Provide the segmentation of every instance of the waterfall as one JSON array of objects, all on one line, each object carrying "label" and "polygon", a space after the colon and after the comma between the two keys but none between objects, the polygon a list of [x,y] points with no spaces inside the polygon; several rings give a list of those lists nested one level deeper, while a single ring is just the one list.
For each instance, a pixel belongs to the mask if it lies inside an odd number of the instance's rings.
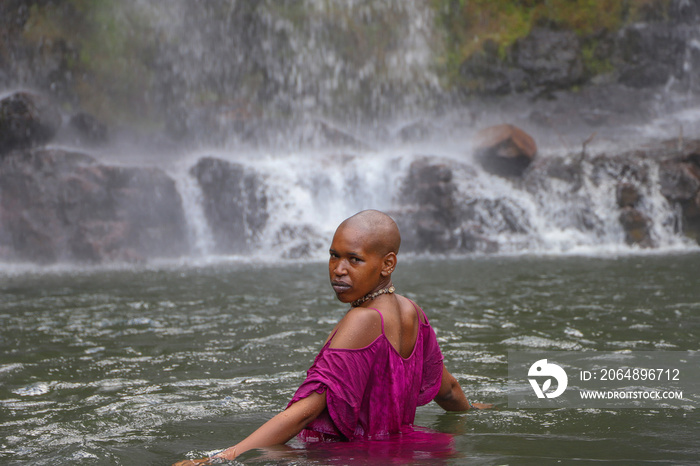
[{"label": "waterfall", "polygon": [[205,258],[211,254],[214,243],[214,239],[203,209],[203,195],[199,185],[189,172],[190,165],[189,161],[179,163],[171,174],[182,200],[182,206],[184,210],[190,244],[193,253],[197,256]]},{"label": "waterfall", "polygon": [[[487,173],[462,153],[446,150],[427,157],[413,153],[409,148],[393,148],[369,152],[329,154],[322,151],[301,153],[240,155],[218,154],[219,159],[245,168],[245,172],[259,180],[261,193],[266,201],[264,228],[255,234],[249,234],[255,221],[248,220],[246,234],[249,240],[239,254],[265,260],[284,258],[321,258],[325,256],[333,231],[342,220],[363,209],[376,209],[388,212],[398,220],[404,236],[411,237],[422,216],[406,198],[413,188],[410,184],[412,166],[419,162],[444,167],[450,171],[455,190],[448,195],[459,213],[450,233],[458,239],[477,231],[480,245],[472,247],[459,240],[446,254],[497,252],[503,254],[539,253],[544,254],[587,254],[640,252],[639,246],[626,244],[615,194],[621,181],[632,184],[640,193],[639,209],[650,220],[649,235],[653,242],[653,251],[683,250],[693,246],[679,231],[680,215],[660,193],[658,164],[649,160],[640,161],[638,171],[621,175],[617,171],[626,171],[612,161],[583,158],[563,162],[577,167],[572,179],[565,180],[534,169],[521,180],[506,179]],[[208,225],[202,204],[201,190],[188,171],[183,171],[189,178],[178,182],[194,235],[194,250],[199,254],[211,253],[216,249],[211,231],[227,225]],[[246,201],[242,199],[237,205],[244,209]],[[550,156],[551,160],[561,163],[557,157]]]},{"label": "waterfall", "polygon": [[[687,18],[677,11],[670,20],[626,25],[619,31],[583,39],[571,34],[567,53],[548,53],[583,59],[591,50],[600,60],[601,75],[552,82],[541,77],[566,67],[566,57],[539,57],[540,51],[562,46],[558,30],[521,38],[530,40],[502,51],[493,43],[469,57],[452,57],[438,18],[465,2],[334,0],[275,1],[211,0],[206,2],[129,0],[98,2],[51,2],[15,12],[24,29],[1,52],[18,60],[0,81],[18,89],[37,88],[63,101],[62,121],[50,128],[53,140],[28,140],[19,157],[0,155],[0,216],[0,259],[21,261],[130,262],[164,257],[290,259],[323,257],[337,223],[362,209],[379,209],[394,215],[403,232],[406,252],[421,254],[554,254],[683,250],[696,245],[684,235],[700,237],[698,149],[682,148],[700,133],[697,72],[700,67],[700,27],[693,21],[700,12],[688,2],[673,2],[679,9],[695,12]],[[530,168],[519,178],[502,177],[486,172],[473,156],[472,138],[482,128],[505,123],[519,126],[536,140],[539,151]],[[472,66],[505,79],[508,86],[494,86],[494,96],[475,84],[464,70]],[[646,143],[667,143],[677,139],[678,150],[647,152]],[[634,191],[637,199],[630,205],[617,199],[621,188]],[[662,172],[662,160],[674,157],[670,172]],[[576,153],[576,140],[594,141]],[[686,185],[662,189],[670,181]],[[131,148],[148,140],[148,148]]]}]

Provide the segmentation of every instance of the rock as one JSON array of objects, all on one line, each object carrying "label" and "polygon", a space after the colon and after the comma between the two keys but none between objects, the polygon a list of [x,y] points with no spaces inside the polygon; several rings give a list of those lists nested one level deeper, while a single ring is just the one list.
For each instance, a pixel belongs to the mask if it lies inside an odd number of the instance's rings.
[{"label": "rock", "polygon": [[683,73],[683,64],[686,52],[686,38],[674,28],[662,23],[650,23],[648,24],[637,24],[623,29],[619,34],[613,59],[619,72],[619,82],[630,87],[639,88],[660,86],[666,84],[672,76],[680,77]]},{"label": "rock", "polygon": [[644,247],[653,247],[653,242],[650,235],[650,228],[651,222],[648,217],[638,210],[632,207],[624,207],[620,213],[619,220],[625,232],[625,240],[627,244],[634,245],[638,245]]},{"label": "rock", "polygon": [[204,157],[189,171],[197,180],[202,190],[205,215],[213,234],[216,252],[231,254],[248,252],[256,243],[268,220],[267,201],[264,184],[253,170],[247,168],[241,164],[226,161],[212,157]]},{"label": "rock", "polygon": [[469,252],[484,252],[489,253],[498,251],[498,242],[490,238],[484,230],[484,225],[497,225],[498,233],[504,231],[522,231],[522,227],[508,204],[499,200],[480,199],[476,198],[465,201],[457,197],[459,193],[455,181],[456,173],[461,177],[477,176],[469,167],[452,161],[429,157],[416,159],[410,166],[408,176],[404,181],[399,198],[402,204],[400,210],[392,213],[402,232],[402,250],[421,253],[445,253],[450,251]]},{"label": "rock", "polygon": [[531,163],[537,152],[537,147],[533,138],[518,127],[507,124],[489,127],[479,131],[475,137],[475,156],[484,169],[494,174],[507,177],[513,176],[519,177]]},{"label": "rock", "polygon": [[454,231],[458,224],[458,207],[454,196],[457,190],[453,180],[453,171],[449,164],[436,159],[426,157],[415,160],[410,166],[408,175],[403,184],[400,196],[403,206],[402,211],[396,214],[396,220],[402,232],[402,249],[414,252],[444,252],[455,248],[459,241]]},{"label": "rock", "polygon": [[671,17],[676,21],[689,24],[696,24],[700,17],[700,3],[696,1],[695,2],[686,0],[672,0],[672,4],[669,10]]},{"label": "rock", "polygon": [[0,161],[0,251],[5,251],[2,260],[27,261],[42,263],[64,262],[81,262],[130,261],[150,258],[179,256],[188,252],[187,231],[181,200],[174,183],[163,171],[153,168],[105,166],[85,154],[57,150],[35,149],[25,152],[15,151]]},{"label": "rock", "polygon": [[459,72],[463,80],[464,90],[468,92],[476,92],[488,95],[502,95],[523,90],[517,84],[524,82],[524,74],[521,70],[510,69],[504,61],[499,57],[497,44],[491,40],[487,40],[482,51],[473,54],[460,65]]},{"label": "rock", "polygon": [[432,136],[435,132],[436,128],[432,123],[424,120],[419,120],[405,125],[400,128],[397,134],[398,138],[403,142],[417,142],[425,140]]},{"label": "rock", "polygon": [[633,207],[637,204],[641,197],[637,187],[630,183],[620,183],[617,188],[616,194],[618,206],[623,208],[626,207]]},{"label": "rock", "polygon": [[671,201],[687,201],[693,199],[700,189],[700,179],[694,174],[692,165],[681,160],[675,159],[663,161],[660,165],[660,184],[661,192],[665,197]]},{"label": "rock", "polygon": [[311,225],[295,225],[283,224],[275,234],[275,240],[274,247],[278,248],[282,251],[281,256],[287,259],[295,259],[312,257],[317,252],[327,246],[327,238],[322,235]]},{"label": "rock", "polygon": [[307,121],[303,128],[300,142],[304,145],[314,147],[328,147],[341,148],[346,147],[361,150],[367,150],[369,146],[347,132],[324,121],[318,120]]},{"label": "rock", "polygon": [[582,157],[578,156],[570,156],[566,157],[553,157],[539,158],[533,161],[523,179],[523,186],[529,191],[534,193],[540,190],[545,189],[552,179],[560,180],[569,185],[571,193],[578,190],[582,187]]},{"label": "rock", "polygon": [[101,144],[106,143],[108,139],[108,131],[107,127],[93,116],[87,113],[81,112],[72,116],[69,123],[69,127],[75,134],[76,143]]},{"label": "rock", "polygon": [[58,110],[47,100],[39,95],[26,92],[17,92],[0,100],[0,156],[4,155],[13,150],[27,148],[44,144],[51,140],[61,125],[62,119]]},{"label": "rock", "polygon": [[684,222],[684,231],[686,235],[696,240],[700,245],[700,193],[699,191],[694,200],[683,204]]},{"label": "rock", "polygon": [[584,77],[584,70],[579,39],[573,31],[559,31],[539,27],[532,30],[529,35],[516,41],[509,52],[511,66],[524,72],[526,83],[520,87],[536,90],[552,91],[557,89],[568,88],[581,82]]},{"label": "rock", "polygon": [[700,141],[689,141],[684,144],[684,154],[661,162],[659,172],[661,193],[671,202],[681,207],[683,230],[685,234],[700,243]]},{"label": "rock", "polygon": [[497,44],[490,40],[486,41],[482,51],[473,54],[462,63],[459,70],[463,88],[467,93],[475,92],[496,95],[533,91],[546,94],[561,89],[565,89],[582,82],[585,78],[580,41],[573,31],[560,31],[539,27],[532,30],[529,35],[516,41],[508,50],[505,58],[500,58]]}]

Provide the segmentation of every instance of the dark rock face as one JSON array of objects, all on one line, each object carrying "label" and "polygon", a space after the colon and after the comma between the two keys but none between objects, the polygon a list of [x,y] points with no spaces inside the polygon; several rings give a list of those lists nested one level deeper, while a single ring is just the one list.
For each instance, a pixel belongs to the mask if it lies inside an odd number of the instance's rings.
[{"label": "dark rock face", "polygon": [[506,62],[502,61],[498,54],[497,45],[492,41],[487,41],[482,52],[476,53],[463,62],[460,67],[459,72],[465,83],[467,92],[479,92],[488,95],[502,95],[514,92],[522,91],[516,84],[524,82],[523,73],[518,70],[510,68]]},{"label": "dark rock face", "polygon": [[498,245],[489,235],[502,232],[523,233],[528,226],[521,224],[522,214],[515,205],[504,199],[484,199],[468,193],[460,193],[456,182],[474,178],[476,174],[472,168],[454,161],[428,157],[416,159],[411,165],[408,176],[403,182],[400,195],[401,204],[398,211],[393,214],[402,232],[402,250],[421,253],[472,252],[494,253],[498,251]]},{"label": "dark rock face", "polygon": [[505,60],[499,57],[494,43],[490,42],[485,45],[483,52],[473,55],[460,66],[460,73],[470,91],[498,95],[528,91],[545,92],[566,88],[582,82],[584,73],[580,41],[572,31],[558,31],[542,28],[536,28],[526,37],[518,40],[510,49]]},{"label": "dark rock face", "polygon": [[511,66],[523,72],[523,83],[515,85],[515,88],[532,90],[543,89],[550,90],[569,87],[583,81],[584,71],[579,40],[573,31],[556,31],[543,28],[536,28],[526,37],[515,42],[510,52],[510,58]]},{"label": "dark rock face", "polygon": [[455,196],[457,189],[453,181],[453,171],[449,164],[428,158],[422,158],[411,163],[408,178],[404,181],[400,197],[405,204],[401,212],[397,214],[397,222],[402,232],[402,248],[409,251],[428,252],[445,252],[454,249],[460,241],[454,231],[458,224],[458,207]]},{"label": "dark rock face", "polygon": [[205,214],[216,243],[216,251],[222,253],[243,253],[249,251],[261,234],[268,220],[267,201],[263,183],[256,173],[240,164],[229,162],[212,157],[201,158],[191,170],[191,174],[196,178],[202,190]]},{"label": "dark rock face", "polygon": [[90,144],[102,144],[108,142],[108,131],[107,127],[93,116],[85,112],[81,112],[70,117],[69,128],[73,131],[75,142],[79,144],[83,143]]},{"label": "dark rock face", "polygon": [[639,201],[641,196],[637,187],[631,183],[625,182],[618,185],[616,194],[618,206],[622,208],[629,207],[634,207]]},{"label": "dark rock face", "polygon": [[44,144],[52,139],[61,125],[62,118],[59,112],[50,102],[38,95],[25,92],[18,92],[0,100],[0,156],[13,150],[32,147]]},{"label": "dark rock face", "polygon": [[652,247],[653,243],[650,236],[650,228],[651,222],[648,217],[638,210],[632,207],[624,207],[620,213],[619,220],[625,232],[625,239],[626,243],[631,245],[635,244],[644,247]]},{"label": "dark rock face", "polygon": [[694,141],[688,144],[684,154],[664,160],[660,165],[660,186],[661,192],[670,202],[679,206],[683,214],[683,229],[686,234],[700,243],[700,141]]},{"label": "dark rock face", "polygon": [[700,53],[695,45],[697,38],[696,20],[700,7],[694,2],[678,0],[671,6],[668,17],[651,7],[643,21],[629,25],[616,32],[601,31],[579,38],[574,32],[537,27],[527,36],[517,40],[504,54],[499,54],[495,43],[485,43],[483,49],[465,60],[460,67],[463,90],[469,94],[499,95],[521,93],[532,93],[549,97],[556,91],[590,83],[596,86],[602,83],[621,85],[634,90],[657,88],[672,82],[677,90],[698,92],[697,73],[700,68]]},{"label": "dark rock face", "polygon": [[700,188],[700,179],[693,173],[691,164],[682,160],[674,159],[664,161],[661,165],[661,170],[660,185],[662,193],[666,198],[672,201],[689,201],[693,199]]},{"label": "dark rock face", "polygon": [[15,151],[0,161],[0,258],[4,260],[49,263],[60,261],[91,262],[140,260],[149,258],[178,256],[188,252],[186,225],[180,197],[171,178],[159,169],[149,168],[104,166],[88,155],[57,150],[36,149],[25,152]]},{"label": "dark rock face", "polygon": [[616,60],[618,64],[620,83],[637,88],[657,86],[665,84],[673,75],[680,77],[683,73],[683,62],[685,57],[686,39],[667,26],[658,24],[645,24],[627,28],[621,32],[617,40],[616,49]]}]

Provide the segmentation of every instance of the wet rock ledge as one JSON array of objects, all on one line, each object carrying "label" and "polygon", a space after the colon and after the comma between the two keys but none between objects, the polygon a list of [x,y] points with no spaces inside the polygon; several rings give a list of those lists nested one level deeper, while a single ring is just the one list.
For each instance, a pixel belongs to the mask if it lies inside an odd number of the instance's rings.
[{"label": "wet rock ledge", "polygon": [[[161,169],[150,167],[109,165],[83,153],[47,147],[58,130],[72,121],[38,96],[26,92],[0,99],[0,261],[41,263],[72,262],[85,263],[128,262],[189,255],[192,245],[182,197],[174,180]],[[660,192],[679,221],[676,230],[700,241],[700,140],[667,141],[621,154],[570,154],[564,157],[536,157],[536,143],[511,126],[489,133],[493,147],[481,144],[477,165],[433,156],[415,158],[398,192],[394,214],[404,233],[404,252],[498,252],[498,243],[485,230],[485,225],[499,233],[525,233],[529,226],[521,224],[520,206],[505,199],[489,199],[464,190],[464,182],[477,176],[478,170],[486,170],[505,179],[517,189],[542,197],[544,206],[553,192],[578,207],[561,213],[566,226],[582,231],[599,229],[600,218],[590,211],[584,183],[615,183],[616,191],[609,202],[618,212],[617,219],[628,243],[653,248],[652,221],[645,210],[645,197],[651,192]],[[202,207],[216,246],[210,252],[243,255],[255,247],[267,227],[270,214],[264,177],[244,166],[212,157],[203,157],[189,172],[199,185],[203,198]],[[298,232],[283,230],[271,234],[298,241],[291,255],[304,256],[318,251],[318,238],[310,231]]]}]

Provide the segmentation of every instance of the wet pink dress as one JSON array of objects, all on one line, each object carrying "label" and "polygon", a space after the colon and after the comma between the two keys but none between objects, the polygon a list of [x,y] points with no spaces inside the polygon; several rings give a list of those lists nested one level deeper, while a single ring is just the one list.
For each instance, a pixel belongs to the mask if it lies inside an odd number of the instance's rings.
[{"label": "wet pink dress", "polygon": [[296,392],[289,405],[308,396],[313,392],[326,393],[327,408],[299,434],[304,439],[376,439],[392,434],[411,431],[417,406],[429,403],[438,393],[442,379],[443,359],[434,332],[422,310],[413,302],[417,313],[424,315],[425,323],[419,317],[419,330],[412,354],[405,360],[391,344],[384,333],[384,321],[380,311],[382,333],[368,346],[358,349],[329,348],[333,335],[320,351],[307,373],[307,377]]}]

